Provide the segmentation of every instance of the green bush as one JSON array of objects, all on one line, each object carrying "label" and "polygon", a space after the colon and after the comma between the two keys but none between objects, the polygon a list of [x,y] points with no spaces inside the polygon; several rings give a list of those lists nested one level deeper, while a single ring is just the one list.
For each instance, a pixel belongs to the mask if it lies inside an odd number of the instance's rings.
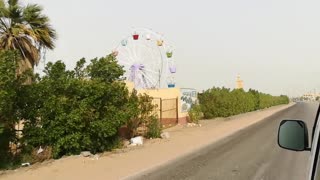
[{"label": "green bush", "polygon": [[201,106],[197,104],[193,104],[188,113],[189,117],[189,120],[190,122],[198,124],[200,119],[203,117],[203,114],[201,110]]},{"label": "green bush", "polygon": [[[58,158],[64,155],[78,154],[82,151],[90,151],[94,153],[110,150],[115,147],[119,147],[120,141],[118,134],[118,129],[124,125],[129,125],[132,129],[132,135],[135,135],[137,128],[143,124],[150,126],[149,136],[158,136],[155,122],[152,118],[153,112],[152,98],[146,95],[137,95],[136,91],[129,95],[128,89],[121,80],[124,71],[117,63],[115,57],[111,55],[98,59],[93,59],[89,65],[85,66],[86,62],[84,58],[78,61],[74,70],[67,70],[65,64],[60,61],[53,63],[48,63],[44,71],[44,76],[40,77],[29,72],[21,75],[16,75],[17,64],[19,57],[16,52],[4,51],[0,51],[0,155],[0,168],[4,168],[18,163],[22,160],[33,160],[31,161],[43,160],[51,157]],[[9,142],[19,142],[22,146],[22,151],[14,157],[10,153]],[[23,138],[17,139],[14,127],[20,119],[24,120]],[[46,156],[40,157],[34,156],[34,152],[41,146],[50,148]],[[24,83],[26,82],[32,80],[32,83]]]},{"label": "green bush", "polygon": [[152,99],[154,99],[146,94],[140,94],[138,95],[136,90],[133,90],[129,98],[126,114],[127,112],[130,117],[126,124],[129,130],[129,135],[130,137],[134,137],[138,135],[145,135],[145,132],[138,132],[138,128],[144,127],[148,125],[150,120],[152,120],[154,113],[153,111],[155,107],[156,106],[152,104]]},{"label": "green bush", "polygon": [[16,71],[20,57],[17,52],[13,51],[5,51],[1,50],[0,53],[0,168],[6,168],[13,164],[13,158],[9,145],[10,142],[17,142],[17,139],[15,131],[15,124],[19,121],[20,115],[19,107],[20,96],[19,92],[25,79],[24,74],[16,75]]},{"label": "green bush", "polygon": [[283,95],[279,96],[272,96],[268,94],[261,93],[255,90],[250,89],[247,93],[242,89],[236,89],[232,90],[225,88],[215,88],[215,87],[205,91],[198,96],[201,108],[205,119],[209,119],[217,117],[227,117],[260,109],[262,109],[277,105],[284,104],[289,104],[289,98]]},{"label": "green bush", "polygon": [[161,124],[159,120],[156,116],[151,116],[148,123],[147,128],[148,129],[147,134],[146,133],[147,138],[159,138],[161,134],[162,129],[161,128]]},{"label": "green bush", "polygon": [[23,130],[23,143],[34,148],[47,146],[52,147],[53,155],[56,159],[64,155],[77,154],[85,150],[95,153],[111,149],[119,143],[118,134],[118,129],[130,119],[132,115],[126,112],[129,100],[128,91],[124,83],[117,81],[123,73],[122,69],[117,63],[113,56],[106,56],[108,57],[97,59],[93,59],[87,67],[84,66],[85,60],[81,59],[74,70],[66,70],[65,64],[60,61],[53,63],[48,63],[45,69],[45,75],[32,84],[24,87],[25,98],[24,99],[25,105],[22,111],[22,115],[25,120],[25,126]]}]

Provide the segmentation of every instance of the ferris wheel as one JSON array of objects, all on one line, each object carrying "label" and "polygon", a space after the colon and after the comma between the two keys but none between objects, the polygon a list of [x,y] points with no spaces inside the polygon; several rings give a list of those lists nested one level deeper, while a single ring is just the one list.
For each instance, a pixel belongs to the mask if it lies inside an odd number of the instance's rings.
[{"label": "ferris wheel", "polygon": [[123,67],[125,71],[124,75],[125,79],[134,83],[136,89],[151,89],[168,87],[170,88],[175,87],[174,73],[176,73],[176,69],[173,58],[173,49],[164,39],[162,34],[154,32],[150,29],[144,28],[136,28],[132,30],[132,34],[123,38],[119,44],[113,52],[113,53],[117,58],[119,64]]}]

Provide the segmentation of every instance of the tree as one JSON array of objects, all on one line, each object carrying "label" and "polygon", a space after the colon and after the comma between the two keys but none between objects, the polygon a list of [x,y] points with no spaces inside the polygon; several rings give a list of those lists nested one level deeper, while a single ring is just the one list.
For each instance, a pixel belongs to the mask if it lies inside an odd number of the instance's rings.
[{"label": "tree", "polygon": [[242,89],[235,89],[231,91],[226,88],[217,88],[213,87],[213,88],[207,90],[203,92],[198,96],[202,112],[203,112],[204,118],[209,119],[217,117],[226,117],[255,110],[262,109],[277,105],[284,104],[289,104],[289,98],[284,95],[278,96],[274,96],[267,94],[258,92],[258,91],[251,89],[247,92]]},{"label": "tree", "polygon": [[122,68],[117,64],[113,56],[108,56],[97,59],[93,59],[88,66],[84,66],[86,59],[81,59],[74,70],[66,70],[65,64],[60,61],[53,63],[48,63],[45,69],[45,75],[30,85],[24,87],[25,97],[23,101],[25,105],[21,111],[25,124],[23,131],[23,144],[27,145],[26,149],[33,149],[41,147],[52,147],[52,153],[55,158],[70,154],[79,154],[81,151],[86,150],[96,153],[111,149],[118,144],[118,129],[129,119],[131,115],[127,113],[128,101],[129,96],[127,88],[123,82],[117,81],[123,72]]},{"label": "tree", "polygon": [[41,50],[46,49],[54,49],[54,41],[56,38],[56,32],[52,27],[49,22],[49,18],[41,12],[43,11],[42,7],[36,4],[29,4],[25,6],[21,5],[20,0],[8,0],[6,3],[4,0],[0,0],[0,49],[9,50],[18,50],[20,53],[22,58],[19,62],[18,70],[18,74],[32,68],[39,63]]},{"label": "tree", "polygon": [[16,75],[17,62],[20,57],[18,52],[6,51],[0,51],[0,168],[7,162],[11,162],[10,155],[9,142],[16,142],[15,124],[19,121],[19,110],[18,106],[19,98],[19,89],[21,89],[22,83],[20,75]]}]

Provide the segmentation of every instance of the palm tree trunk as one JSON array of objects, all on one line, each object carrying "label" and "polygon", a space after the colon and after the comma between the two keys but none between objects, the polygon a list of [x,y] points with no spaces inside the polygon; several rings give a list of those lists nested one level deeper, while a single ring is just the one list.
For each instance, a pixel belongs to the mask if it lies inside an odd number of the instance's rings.
[{"label": "palm tree trunk", "polygon": [[[26,71],[31,69],[33,72],[33,66],[30,62],[30,61],[26,59],[23,59],[18,62],[18,66],[16,72],[17,75],[21,75],[22,74]],[[31,77],[27,77],[26,82],[25,80],[25,84],[30,84],[32,83],[32,79]]]},{"label": "palm tree trunk", "polygon": [[21,59],[18,63],[18,65],[17,74],[21,74],[27,70],[32,69],[33,71],[33,66],[30,62],[29,60],[25,59]]}]

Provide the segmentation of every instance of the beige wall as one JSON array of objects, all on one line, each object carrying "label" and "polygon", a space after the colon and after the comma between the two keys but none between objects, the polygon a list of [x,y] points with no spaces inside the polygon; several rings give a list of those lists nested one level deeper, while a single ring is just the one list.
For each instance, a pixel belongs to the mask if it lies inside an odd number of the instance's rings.
[{"label": "beige wall", "polygon": [[[165,89],[144,89],[138,90],[139,95],[140,94],[144,94],[144,93],[154,98],[153,102],[159,107],[160,107],[160,97],[162,100],[162,118],[173,118],[171,119],[177,118],[176,114],[177,110],[176,103],[176,99],[180,97],[179,96],[180,92],[178,88],[167,88]],[[179,103],[178,105],[178,111],[179,109]]]},{"label": "beige wall", "polygon": [[134,88],[134,83],[129,81],[125,81],[125,83],[130,93],[131,93]]},{"label": "beige wall", "polygon": [[[168,99],[173,99],[178,98],[178,118],[184,118],[189,115],[188,114],[187,112],[182,113],[181,110],[181,103],[180,99],[181,97],[181,93],[180,88],[165,88],[161,89],[145,89],[137,90],[138,93],[141,94],[145,93],[152,97],[156,99],[157,98]],[[176,103],[172,100],[168,101],[163,101],[163,109],[170,109],[174,108],[175,104]],[[175,112],[171,111],[167,113],[163,113],[163,118],[176,118]],[[134,84],[132,82],[126,81],[127,86],[130,92],[134,88]],[[154,101],[157,102],[156,100]]]}]

